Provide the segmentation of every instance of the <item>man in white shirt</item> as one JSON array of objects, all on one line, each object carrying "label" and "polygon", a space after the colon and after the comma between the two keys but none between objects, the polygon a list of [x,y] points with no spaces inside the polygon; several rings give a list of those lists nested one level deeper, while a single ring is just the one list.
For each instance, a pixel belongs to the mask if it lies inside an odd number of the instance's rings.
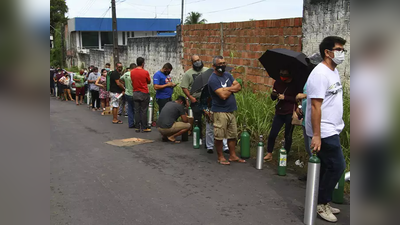
[{"label": "man in white shirt", "polygon": [[307,136],[312,137],[311,144],[311,148],[321,160],[321,164],[317,213],[324,219],[331,222],[336,222],[338,218],[334,215],[341,211],[330,206],[329,203],[332,199],[332,195],[335,187],[345,169],[346,165],[341,147],[339,135],[344,128],[343,115],[343,92],[339,74],[336,67],[344,61],[346,51],[343,47],[346,42],[343,38],[332,36],[328,36],[322,41],[319,47],[321,56],[324,60],[314,68],[307,81],[307,102],[312,104],[307,104],[306,115],[306,130]]}]

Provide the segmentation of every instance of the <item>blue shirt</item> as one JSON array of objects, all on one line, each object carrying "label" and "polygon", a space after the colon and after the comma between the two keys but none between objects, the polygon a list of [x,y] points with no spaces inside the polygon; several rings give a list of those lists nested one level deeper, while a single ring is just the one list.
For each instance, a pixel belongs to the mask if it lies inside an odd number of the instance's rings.
[{"label": "blue shirt", "polygon": [[[153,77],[153,85],[164,85],[168,83],[172,82],[170,75],[166,75],[160,71],[159,71],[155,73]],[[157,90],[156,91],[156,98],[159,99],[167,99],[172,97],[173,89],[172,87],[165,87],[165,88]]]},{"label": "blue shirt", "polygon": [[237,106],[235,97],[233,93],[225,100],[222,100],[215,92],[217,89],[225,87],[229,87],[233,85],[234,80],[233,76],[229,73],[228,72],[224,72],[223,76],[219,76],[214,73],[210,76],[208,83],[208,86],[209,90],[212,100],[212,104],[211,111],[216,112],[232,112],[237,110]]}]

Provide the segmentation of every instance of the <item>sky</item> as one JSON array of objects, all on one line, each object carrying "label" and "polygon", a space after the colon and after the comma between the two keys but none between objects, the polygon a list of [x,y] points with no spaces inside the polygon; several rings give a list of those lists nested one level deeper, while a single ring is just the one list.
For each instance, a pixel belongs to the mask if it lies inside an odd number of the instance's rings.
[{"label": "sky", "polygon": [[[202,18],[206,19],[208,23],[247,21],[251,19],[258,20],[298,17],[302,17],[303,5],[303,0],[185,0],[184,19],[189,12],[193,11],[202,13]],[[116,0],[116,10],[117,18],[181,18],[181,8],[182,0]],[[111,0],[66,0],[69,11],[67,15],[69,18],[80,17],[90,17],[111,18]]]}]

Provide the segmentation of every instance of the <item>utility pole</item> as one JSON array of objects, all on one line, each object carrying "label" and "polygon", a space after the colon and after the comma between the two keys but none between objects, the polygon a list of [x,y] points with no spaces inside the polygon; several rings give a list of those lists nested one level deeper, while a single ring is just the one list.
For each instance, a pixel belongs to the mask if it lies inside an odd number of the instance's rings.
[{"label": "utility pole", "polygon": [[113,36],[113,53],[114,65],[115,67],[115,63],[119,62],[119,58],[118,43],[117,23],[116,14],[116,9],[115,0],[113,0],[111,1],[112,7],[112,18]]},{"label": "utility pole", "polygon": [[184,6],[184,0],[182,0],[181,14],[181,25],[183,25],[183,20]]},{"label": "utility pole", "polygon": [[61,23],[61,68],[64,68],[65,60],[65,51],[64,42],[65,28],[64,23]]}]

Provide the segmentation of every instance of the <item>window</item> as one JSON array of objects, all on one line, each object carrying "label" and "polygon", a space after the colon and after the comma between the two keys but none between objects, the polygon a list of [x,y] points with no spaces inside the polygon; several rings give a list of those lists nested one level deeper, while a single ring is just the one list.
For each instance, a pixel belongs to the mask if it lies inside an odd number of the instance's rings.
[{"label": "window", "polygon": [[103,48],[105,44],[113,44],[113,36],[112,32],[101,32],[101,47]]},{"label": "window", "polygon": [[99,39],[98,32],[82,32],[82,44],[83,48],[98,48],[99,46]]},{"label": "window", "polygon": [[127,32],[127,38],[131,37],[130,36],[130,32]]},{"label": "window", "polygon": [[123,45],[125,45],[125,32],[122,32]]},{"label": "window", "polygon": [[131,35],[131,37],[134,37],[134,32],[132,30]]}]

